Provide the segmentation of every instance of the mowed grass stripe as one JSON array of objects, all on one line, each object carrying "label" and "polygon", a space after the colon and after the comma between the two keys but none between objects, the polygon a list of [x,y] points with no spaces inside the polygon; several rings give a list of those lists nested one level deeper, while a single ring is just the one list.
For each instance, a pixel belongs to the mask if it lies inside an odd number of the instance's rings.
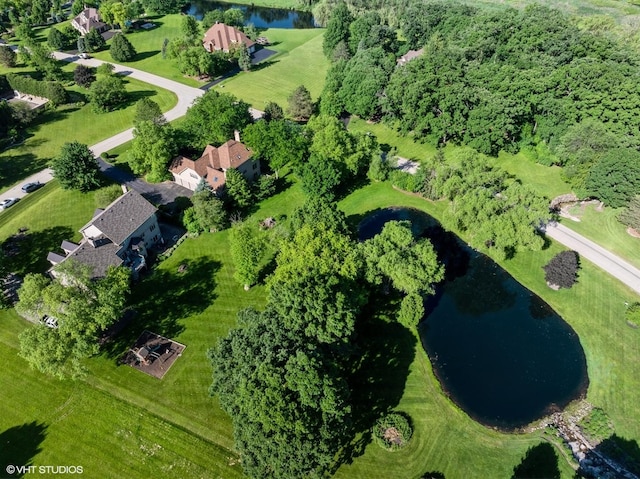
[{"label": "mowed grass stripe", "polygon": [[323,87],[326,74],[329,64],[322,52],[322,36],[324,31],[319,29],[297,30],[269,29],[264,34],[275,46],[269,48],[278,51],[277,55],[271,57],[257,67],[254,71],[242,72],[224,81],[220,85],[215,87],[221,92],[231,93],[258,109],[263,110],[267,102],[275,102],[286,109],[288,102],[288,98],[298,86],[303,85],[310,91],[313,100],[317,100]]}]

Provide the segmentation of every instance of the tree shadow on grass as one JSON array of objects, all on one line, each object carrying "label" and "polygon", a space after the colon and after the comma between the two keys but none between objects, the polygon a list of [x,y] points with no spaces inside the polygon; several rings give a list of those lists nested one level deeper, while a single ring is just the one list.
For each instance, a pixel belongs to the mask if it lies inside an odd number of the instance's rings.
[{"label": "tree shadow on grass", "polygon": [[131,304],[137,313],[130,324],[117,336],[105,344],[103,349],[110,358],[118,358],[132,346],[137,338],[145,329],[169,338],[175,338],[185,329],[182,320],[205,310],[216,298],[214,291],[216,284],[215,277],[221,266],[219,262],[202,257],[196,259],[184,260],[172,269],[156,269],[140,283],[133,287]]},{"label": "tree shadow on grass", "polygon": [[407,328],[395,321],[398,300],[393,295],[374,294],[361,317],[361,323],[358,327],[359,334],[354,357],[361,358],[353,367],[353,372],[350,382],[352,392],[354,439],[341,452],[337,464],[350,463],[357,457],[363,454],[365,448],[371,440],[371,430],[377,419],[397,406],[404,392],[410,366],[415,357],[417,342],[415,335]]},{"label": "tree shadow on grass", "polygon": [[29,273],[44,273],[51,265],[47,260],[47,256],[49,252],[61,251],[60,246],[63,240],[69,240],[73,235],[73,231],[70,227],[57,226],[40,231],[30,232],[28,230],[23,232],[16,231],[15,234],[3,241],[0,247],[5,256],[5,263],[9,271],[17,274],[23,276]]},{"label": "tree shadow on grass", "polygon": [[24,472],[17,471],[6,476],[4,474],[8,473],[7,466],[30,466],[35,456],[41,452],[41,444],[45,438],[47,426],[45,424],[35,421],[12,427],[0,433],[0,470],[3,477],[17,478],[24,476]]},{"label": "tree shadow on grass", "polygon": [[153,51],[148,51],[137,53],[134,60],[137,61],[145,60],[146,59],[154,56],[160,53],[160,50],[151,50]]},{"label": "tree shadow on grass", "polygon": [[3,154],[0,158],[0,187],[7,187],[12,185],[21,179],[34,173],[41,170],[45,166],[44,163],[38,161],[35,155],[31,153],[25,153],[21,154]]},{"label": "tree shadow on grass", "polygon": [[544,442],[528,449],[520,464],[514,467],[511,479],[532,479],[536,478],[545,479],[560,479],[560,472],[558,464],[558,457],[552,445],[548,443]]}]

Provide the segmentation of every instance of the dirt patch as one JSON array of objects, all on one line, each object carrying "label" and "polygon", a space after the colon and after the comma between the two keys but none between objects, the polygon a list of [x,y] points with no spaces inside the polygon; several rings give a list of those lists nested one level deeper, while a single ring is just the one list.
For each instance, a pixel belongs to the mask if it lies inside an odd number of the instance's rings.
[{"label": "dirt patch", "polygon": [[639,232],[634,229],[630,227],[628,227],[627,230],[626,230],[629,235],[636,238],[640,238],[640,232]]},{"label": "dirt patch", "polygon": [[152,376],[161,379],[173,364],[182,354],[186,346],[151,332],[145,330],[130,350],[121,358],[121,362]]},{"label": "dirt patch", "polygon": [[404,440],[400,432],[394,427],[391,427],[386,429],[382,437],[390,444],[398,445],[399,446],[403,445]]}]

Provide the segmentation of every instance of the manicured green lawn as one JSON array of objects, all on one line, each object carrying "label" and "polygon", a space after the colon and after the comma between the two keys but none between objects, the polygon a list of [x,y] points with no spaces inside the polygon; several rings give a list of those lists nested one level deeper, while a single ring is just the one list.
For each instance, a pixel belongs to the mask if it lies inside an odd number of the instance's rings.
[{"label": "manicured green lawn", "polygon": [[[101,356],[87,361],[90,373],[86,380],[75,383],[54,381],[30,370],[16,354],[17,335],[27,324],[12,311],[0,313],[0,381],[4,400],[0,406],[0,430],[34,422],[46,426],[46,434],[33,463],[39,465],[55,460],[82,465],[102,477],[141,477],[157,471],[176,472],[181,477],[239,477],[230,421],[207,392],[212,376],[205,352],[235,324],[235,313],[244,306],[263,307],[265,292],[261,285],[246,292],[234,281],[226,231],[187,240],[134,290],[133,302],[138,313],[132,323]],[[414,421],[415,436],[407,450],[389,454],[371,443],[338,471],[336,477],[353,478],[386,477],[391,470],[396,477],[414,478],[427,471],[442,471],[448,479],[475,477],[508,477],[528,448],[541,442],[539,433],[516,435],[499,433],[473,422],[442,394],[427,357],[413,333],[377,318],[374,329],[365,333],[368,341],[382,349],[373,392],[391,399],[391,407],[409,413]],[[519,281],[543,297],[570,323],[579,335],[586,352],[591,383],[587,398],[611,415],[618,434],[627,439],[640,440],[640,369],[631,366],[640,360],[640,331],[627,327],[623,318],[624,304],[633,294],[588,264],[584,265],[579,284],[569,291],[554,292],[545,286],[541,266],[560,249],[555,245],[543,252],[519,254],[504,265]],[[0,216],[0,234],[4,238],[23,223],[33,231],[55,224],[64,224],[74,232],[90,215],[93,208],[91,196],[65,192],[51,184]],[[188,346],[163,380],[156,380],[116,361],[144,328],[168,336]],[[373,184],[355,192],[339,204],[354,222],[370,211],[393,204],[417,207],[439,217],[445,206],[398,192],[386,184]],[[285,192],[262,203],[253,218],[286,215],[304,198],[296,183]],[[67,204],[57,217],[47,220],[47,205]],[[564,477],[572,477],[568,466],[561,459],[558,463]],[[370,402],[360,399],[355,409],[366,410]]]},{"label": "manicured green lawn", "polygon": [[[69,87],[76,102],[61,106],[53,110],[45,111],[27,131],[28,138],[21,145],[7,149],[0,153],[0,192],[6,189],[22,179],[44,168],[49,160],[57,154],[63,144],[74,140],[90,145],[114,135],[131,127],[135,113],[135,102],[144,97],[149,97],[159,104],[163,112],[171,109],[178,101],[174,93],[131,78],[124,78],[125,85],[128,95],[127,103],[117,110],[106,113],[95,113],[86,98],[86,91],[77,86]],[[65,71],[72,71],[73,65],[65,65]]]},{"label": "manicured green lawn", "polygon": [[584,206],[576,206],[570,210],[573,214],[580,218],[580,222],[573,221],[569,219],[563,219],[563,224],[575,231],[587,237],[628,261],[636,267],[640,268],[640,239],[632,236],[627,233],[627,227],[617,220],[617,216],[621,210],[607,207],[600,211],[597,210],[595,205],[588,205]]},{"label": "manicured green lawn", "polygon": [[286,109],[288,102],[288,98],[298,86],[303,85],[310,91],[313,100],[317,100],[324,85],[324,80],[329,63],[322,54],[322,35],[324,30],[318,29],[294,30],[290,29],[268,29],[263,33],[273,45],[268,47],[279,53],[271,57],[259,65],[257,69],[249,72],[242,72],[224,81],[215,88],[222,92],[231,93],[258,109],[263,110],[266,103],[273,101]]},{"label": "manicured green lawn", "polygon": [[[177,67],[177,61],[162,57],[161,50],[165,39],[170,40],[182,36],[180,29],[182,17],[179,13],[157,17],[148,17],[146,20],[157,25],[157,27],[149,30],[137,30],[126,34],[127,39],[131,42],[138,54],[135,61],[127,62],[128,66],[152,73],[190,86],[199,87],[203,83],[191,78],[184,77]],[[114,62],[108,50],[111,40],[109,40],[106,50],[93,54],[94,57],[108,62]]]}]

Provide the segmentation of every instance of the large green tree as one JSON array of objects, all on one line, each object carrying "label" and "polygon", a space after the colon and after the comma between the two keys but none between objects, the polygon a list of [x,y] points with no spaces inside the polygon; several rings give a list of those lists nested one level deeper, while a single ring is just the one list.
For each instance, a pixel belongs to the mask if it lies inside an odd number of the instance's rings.
[{"label": "large green tree", "polygon": [[116,108],[124,102],[126,98],[126,90],[122,78],[114,75],[109,75],[92,83],[89,92],[89,97],[95,112],[107,112]]},{"label": "large green tree", "polygon": [[444,278],[444,270],[438,259],[432,244],[427,238],[417,239],[413,235],[410,221],[392,221],[387,223],[379,234],[361,244],[362,253],[366,264],[366,279],[373,284],[381,285],[387,282],[396,289],[408,294],[430,294],[434,292],[433,286]]},{"label": "large green tree", "polygon": [[342,42],[349,43],[350,27],[353,18],[345,2],[344,1],[340,1],[333,10],[325,31],[323,39],[323,52],[327,58],[332,58],[334,50],[339,43]]},{"label": "large green tree", "polygon": [[110,53],[113,59],[118,62],[127,62],[132,61],[135,57],[137,53],[133,46],[123,33],[118,33],[113,37],[112,42],[110,48]]},{"label": "large green tree", "polygon": [[206,94],[196,99],[187,112],[181,128],[190,139],[191,145],[202,149],[208,144],[220,145],[233,137],[235,129],[241,130],[251,122],[251,117],[248,110],[249,105],[229,94],[221,94],[214,90],[209,90]]},{"label": "large green tree", "polygon": [[102,279],[91,280],[90,268],[68,260],[56,268],[59,276],[64,277],[64,284],[57,280],[51,281],[38,274],[27,275],[19,292],[19,301],[16,306],[17,310],[37,321],[41,320],[45,315],[56,320],[58,327],[54,328],[39,323],[20,334],[20,354],[34,368],[40,371],[60,378],[82,376],[85,371],[81,361],[98,352],[100,335],[111,325],[120,318],[127,300],[130,272],[127,268],[110,268]]},{"label": "large green tree", "polygon": [[635,195],[640,194],[640,152],[630,148],[617,148],[608,151],[591,169],[587,178],[586,185],[587,190],[606,204],[614,208],[625,206]]},{"label": "large green tree", "polygon": [[295,89],[288,99],[288,114],[295,119],[305,121],[313,114],[313,108],[314,108],[310,93],[303,84]]},{"label": "large green tree", "polygon": [[147,180],[151,182],[159,182],[169,178],[168,165],[170,160],[176,155],[177,151],[172,128],[168,125],[162,124],[158,124],[148,120],[136,122],[136,126],[133,133],[134,138],[129,153],[130,164],[134,173],[141,175],[146,175]]},{"label": "large green tree", "polygon": [[270,121],[261,121],[247,126],[243,133],[243,140],[253,151],[255,155],[266,163],[270,169],[278,175],[278,171],[286,165],[296,166],[300,165],[303,159],[307,154],[309,145],[308,139],[300,126],[287,120],[274,120]]},{"label": "large green tree", "polygon": [[59,181],[61,185],[64,189],[74,189],[85,192],[97,188],[100,184],[99,166],[93,153],[89,150],[88,146],[74,141],[63,145],[59,154],[50,163],[54,175]]}]

